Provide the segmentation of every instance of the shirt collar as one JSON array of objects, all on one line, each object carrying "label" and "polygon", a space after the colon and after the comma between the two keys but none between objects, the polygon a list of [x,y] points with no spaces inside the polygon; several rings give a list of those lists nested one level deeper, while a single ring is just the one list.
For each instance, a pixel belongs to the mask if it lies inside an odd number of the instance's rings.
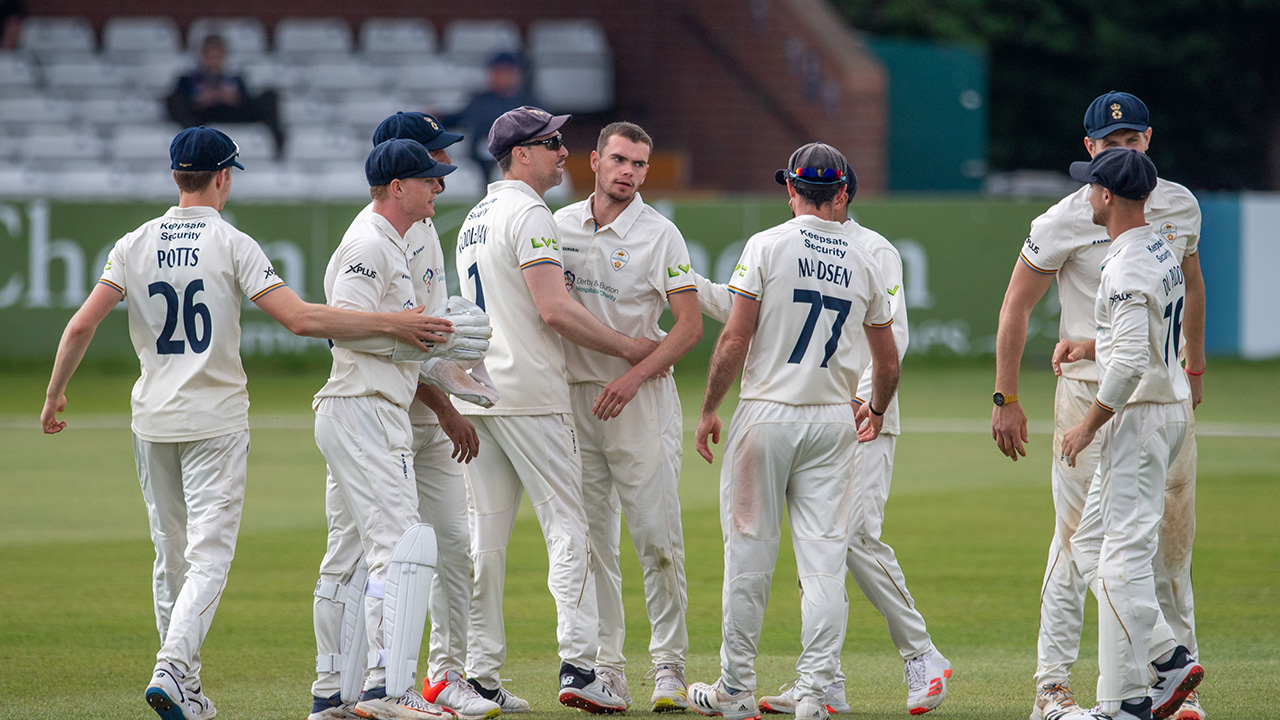
[{"label": "shirt collar", "polygon": [[638,191],[627,206],[611,224],[603,226],[597,226],[591,208],[595,195],[594,191],[583,205],[581,223],[585,227],[589,226],[594,232],[607,229],[612,231],[620,237],[625,237],[638,219],[644,208],[643,199]]},{"label": "shirt collar", "polygon": [[378,213],[371,210],[368,214],[367,221],[379,230],[403,252],[407,252],[408,248],[408,244],[405,238],[401,236],[388,219]]},{"label": "shirt collar", "polygon": [[1171,206],[1168,195],[1163,187],[1157,181],[1157,184],[1150,194],[1145,204],[1145,210],[1148,211],[1154,210],[1167,209]]},{"label": "shirt collar", "polygon": [[514,189],[536,200],[545,206],[545,199],[535,191],[532,187],[522,180],[501,180],[489,184],[486,191],[491,194],[503,189]]},{"label": "shirt collar", "polygon": [[848,229],[838,221],[827,221],[813,215],[805,214],[793,218],[790,222],[806,226],[818,230],[822,230],[827,232],[840,233],[844,232]]},{"label": "shirt collar", "polygon": [[1155,232],[1155,228],[1151,223],[1147,223],[1141,226],[1133,228],[1122,233],[1113,240],[1111,250],[1108,255],[1108,259],[1116,254],[1121,248],[1135,242],[1149,242],[1156,239],[1161,239]]},{"label": "shirt collar", "polygon": [[185,207],[172,206],[166,213],[166,217],[180,218],[184,219],[198,217],[211,216],[220,218],[220,213],[212,207],[208,206],[199,206]]}]

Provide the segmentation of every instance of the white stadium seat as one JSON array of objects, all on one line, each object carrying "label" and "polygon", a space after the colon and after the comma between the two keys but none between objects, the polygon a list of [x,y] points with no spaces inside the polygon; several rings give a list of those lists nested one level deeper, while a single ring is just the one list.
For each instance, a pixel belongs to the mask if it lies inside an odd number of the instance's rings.
[{"label": "white stadium seat", "polygon": [[360,50],[362,54],[371,59],[397,55],[420,56],[431,55],[437,52],[437,41],[435,27],[428,20],[405,18],[372,18],[363,23],[360,30]]},{"label": "white stadium seat", "polygon": [[596,58],[609,56],[610,52],[606,35],[601,25],[597,21],[586,19],[576,20],[550,20],[538,21],[532,24],[529,35],[529,55],[534,60],[565,56]]},{"label": "white stadium seat", "polygon": [[71,122],[79,118],[78,108],[74,102],[45,95],[46,96],[0,97],[0,125],[45,125]]},{"label": "white stadium seat", "polygon": [[348,58],[340,62],[328,62],[300,66],[299,71],[301,76],[299,82],[312,93],[327,93],[340,97],[351,92],[377,90],[385,85],[386,71]]},{"label": "white stadium seat", "polygon": [[332,102],[313,95],[292,95],[282,98],[280,111],[283,124],[291,128],[300,127],[327,127],[335,121],[336,115],[336,110]]},{"label": "white stadium seat", "polygon": [[154,125],[165,121],[165,113],[161,100],[149,95],[120,95],[112,97],[94,98],[78,101],[78,110],[85,123],[93,125],[107,127],[142,124],[147,125]]},{"label": "white stadium seat", "polygon": [[498,52],[520,52],[522,42],[519,29],[513,21],[505,20],[456,20],[449,24],[445,34],[445,49],[450,58],[463,64],[484,66]]},{"label": "white stadium seat", "polygon": [[128,71],[132,76],[132,86],[137,92],[152,94],[159,96],[169,94],[176,86],[177,80],[183,75],[195,69],[196,61],[188,55],[175,53],[140,56],[136,59],[136,64],[129,66]]},{"label": "white stadium seat", "polygon": [[372,148],[372,132],[376,125],[371,125],[368,132],[368,137],[364,138],[352,132],[336,131],[331,128],[299,128],[292,132],[286,144],[286,159],[291,163],[310,166],[322,166],[337,162],[363,162]]},{"label": "white stadium seat", "polygon": [[351,31],[345,20],[337,18],[284,18],[276,25],[274,46],[277,54],[284,55],[292,55],[322,53],[350,53],[353,48]]},{"label": "white stadium seat", "polygon": [[534,95],[552,112],[599,112],[610,109],[614,103],[614,79],[611,67],[567,66],[552,65],[534,67],[532,89]]},{"label": "white stadium seat", "polygon": [[171,17],[114,17],[107,20],[103,29],[103,51],[112,54],[126,53],[149,54],[173,54],[181,50],[181,36],[177,24]]},{"label": "white stadium seat", "polygon": [[109,142],[111,155],[117,163],[144,168],[170,167],[169,147],[178,130],[178,126],[158,125],[149,126],[128,126],[120,128]]},{"label": "white stadium seat", "polygon": [[310,189],[305,181],[305,176],[272,163],[254,163],[243,171],[235,170],[233,178],[233,196],[237,202],[268,201],[303,199],[310,199]]},{"label": "white stadium seat", "polygon": [[221,131],[230,137],[238,145],[241,163],[271,161],[275,159],[275,143],[270,131],[262,124],[215,124],[210,126]]},{"label": "white stadium seat", "polygon": [[92,26],[86,18],[78,17],[29,17],[23,21],[19,38],[19,47],[24,50],[31,51],[41,55],[72,52],[89,53],[95,51],[97,44]]},{"label": "white stadium seat", "polygon": [[94,57],[64,63],[48,64],[44,66],[43,73],[49,89],[65,96],[79,93],[100,95],[99,91],[120,91],[130,86],[132,82],[127,66],[112,64],[100,58]]},{"label": "white stadium seat", "polygon": [[97,163],[106,157],[106,144],[93,133],[65,129],[57,130],[37,130],[23,139],[19,149],[20,154],[27,164],[42,168],[49,164],[74,164],[83,168],[82,163]]},{"label": "white stadium seat", "polygon": [[29,56],[24,53],[14,52],[0,52],[0,95],[10,97],[15,93],[34,90],[38,84],[39,78],[36,65]]},{"label": "white stadium seat", "polygon": [[559,112],[601,112],[614,105],[614,76],[612,56],[603,27],[595,20],[549,20],[535,23],[530,30],[530,55],[533,72],[532,92],[551,110]]},{"label": "white stadium seat", "polygon": [[367,129],[369,136],[383,119],[398,111],[412,109],[413,105],[406,103],[398,96],[380,95],[349,95],[339,104],[337,119],[348,126],[363,131]]},{"label": "white stadium seat", "polygon": [[0,197],[8,199],[18,199],[32,197],[38,197],[46,195],[50,189],[48,173],[31,168],[12,165],[0,165]]},{"label": "white stadium seat", "polygon": [[192,52],[198,52],[205,38],[209,35],[217,35],[223,38],[227,46],[229,61],[234,63],[242,60],[247,56],[261,55],[267,53],[267,40],[265,28],[259,19],[251,17],[239,17],[237,18],[201,18],[193,21],[188,30],[187,41],[187,49]]},{"label": "white stadium seat", "polygon": [[116,169],[115,168],[66,168],[49,176],[50,187],[55,188],[58,199],[122,199],[136,196],[137,190],[134,176]]}]

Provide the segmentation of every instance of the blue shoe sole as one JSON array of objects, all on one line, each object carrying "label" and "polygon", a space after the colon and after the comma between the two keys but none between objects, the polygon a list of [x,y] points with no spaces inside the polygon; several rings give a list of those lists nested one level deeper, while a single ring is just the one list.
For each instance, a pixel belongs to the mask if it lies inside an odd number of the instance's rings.
[{"label": "blue shoe sole", "polygon": [[163,720],[187,720],[180,706],[172,700],[162,688],[147,688],[145,696],[146,702]]}]

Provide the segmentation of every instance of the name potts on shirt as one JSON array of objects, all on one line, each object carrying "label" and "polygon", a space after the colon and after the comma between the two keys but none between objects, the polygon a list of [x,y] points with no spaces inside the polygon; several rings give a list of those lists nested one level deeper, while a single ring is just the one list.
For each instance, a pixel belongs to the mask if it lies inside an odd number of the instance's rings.
[{"label": "name potts on shirt", "polygon": [[195,267],[198,263],[198,254],[199,248],[191,247],[179,247],[157,251],[158,268]]}]

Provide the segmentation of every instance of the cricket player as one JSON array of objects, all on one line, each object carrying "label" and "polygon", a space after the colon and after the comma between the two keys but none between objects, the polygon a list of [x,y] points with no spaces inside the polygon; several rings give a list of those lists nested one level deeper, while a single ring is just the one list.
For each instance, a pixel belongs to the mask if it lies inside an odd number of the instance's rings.
[{"label": "cricket player", "polygon": [[[682,413],[674,379],[666,372],[702,338],[702,322],[687,247],[676,225],[645,204],[638,191],[646,177],[653,144],[649,135],[635,123],[617,122],[603,128],[590,160],[595,176],[595,192],[586,200],[566,206],[555,214],[566,282],[573,296],[607,326],[622,333],[659,341],[658,349],[638,364],[572,344],[565,345],[571,402],[581,448],[583,491],[600,618],[596,673],[630,705],[623,652],[625,629],[619,561],[621,514],[625,509],[629,531],[643,571],[646,607],[651,627],[650,651],[655,685],[651,698],[652,710],[659,712],[687,709],[684,669],[689,645],[685,619],[687,604],[683,541],[678,490],[683,441]],[[669,303],[675,323],[665,334],[657,323]]]},{"label": "cricket player", "polygon": [[573,420],[562,339],[637,365],[658,345],[653,339],[624,336],[598,320],[567,292],[557,225],[542,196],[561,182],[568,151],[558,130],[572,118],[525,106],[503,113],[489,130],[488,147],[505,176],[488,186],[488,195],[470,211],[459,232],[455,259],[465,296],[490,314],[494,337],[485,361],[500,399],[492,409],[458,402],[459,410],[473,422],[483,451],[464,470],[470,501],[475,586],[468,642],[467,676],[481,694],[494,700],[503,692],[498,674],[506,658],[502,605],[506,552],[523,492],[528,492],[546,542],[549,560],[548,586],[556,602],[558,651],[561,660],[558,701],[594,713],[625,711],[626,705],[595,673],[599,623],[583,496],[578,437]]},{"label": "cricket player", "polygon": [[217,712],[202,688],[200,650],[219,603],[233,556],[244,499],[249,441],[247,380],[239,357],[241,297],[246,296],[293,333],[314,337],[359,338],[381,333],[426,350],[421,338],[440,340],[449,323],[420,314],[420,308],[371,315],[302,302],[286,285],[255,241],[220,218],[231,189],[232,168],[240,168],[237,145],[221,131],[197,126],[178,133],[170,146],[171,166],[179,192],[178,205],[115,243],[100,281],[67,327],[60,342],[40,422],[46,433],[58,433],[67,426],[55,416],[66,407],[65,390],[98,326],[116,304],[128,296],[130,335],[143,370],[132,395],[134,455],[156,553],[153,578],[154,602],[161,647],[145,699],[164,720],[208,720]]},{"label": "cricket player", "polygon": [[1071,539],[1076,564],[1099,603],[1099,651],[1098,708],[1068,716],[1082,720],[1144,720],[1170,718],[1199,683],[1205,671],[1177,639],[1161,613],[1152,566],[1165,498],[1166,476],[1188,430],[1190,387],[1178,358],[1179,328],[1185,308],[1185,275],[1169,243],[1144,217],[1144,203],[1157,184],[1156,166],[1142,153],[1131,148],[1110,148],[1071,166],[1072,178],[1088,184],[1093,223],[1104,227],[1111,242],[1103,262],[1095,304],[1096,340],[1085,342],[1063,340],[1054,351],[1054,371],[1082,359],[1096,360],[1099,389],[1092,405],[1062,439],[1060,459],[1070,467],[1101,430],[1100,457],[1078,530]]},{"label": "cricket player", "polygon": [[[1059,338],[1083,343],[1094,336],[1093,308],[1102,262],[1109,250],[1110,238],[1093,223],[1086,187],[1057,203],[1033,222],[1006,291],[998,326],[992,435],[1001,451],[1015,461],[1026,454],[1027,421],[1018,396],[1018,374],[1031,311],[1056,277],[1061,311]],[[1088,447],[1073,468],[1061,460],[1061,436],[1086,414],[1097,392],[1097,371],[1092,361],[1082,360],[1064,367],[1055,398],[1055,429],[1051,481],[1056,519],[1041,594],[1041,612],[1035,682],[1038,689],[1030,720],[1051,720],[1057,713],[1077,710],[1070,687],[1070,668],[1078,657],[1086,587],[1073,559],[1070,539],[1077,529],[1098,460],[1097,446]],[[1190,568],[1194,524],[1195,448],[1193,419],[1182,451],[1170,469],[1155,569],[1157,593],[1164,613],[1180,643],[1197,653]],[[1191,389],[1190,409],[1200,402],[1204,368],[1204,286],[1198,255],[1201,217],[1197,200],[1184,187],[1161,178],[1145,203],[1145,217],[1169,246],[1183,269],[1186,297],[1182,323],[1184,362]],[[1096,98],[1086,111],[1084,144],[1091,157],[1111,147],[1128,147],[1145,153],[1152,135],[1147,107],[1135,95],[1110,91]],[[1203,720],[1203,713],[1194,694],[1186,703],[1180,720]]]},{"label": "cricket player", "polygon": [[[740,720],[756,717],[754,661],[778,549],[784,505],[790,520],[802,594],[802,651],[797,663],[796,716],[805,720],[823,720],[830,715],[823,701],[825,689],[835,682],[849,608],[844,588],[846,549],[853,510],[851,473],[856,443],[875,439],[897,386],[899,363],[892,332],[892,314],[876,262],[840,225],[833,200],[847,195],[845,156],[824,143],[811,143],[796,150],[775,178],[786,185],[794,219],[749,238],[729,287],[737,296],[713,355],[696,440],[697,451],[710,462],[709,438],[718,443],[721,426],[716,413],[735,376],[742,370],[741,401],[733,417],[721,473],[721,523],[726,545],[722,616],[721,676],[714,684],[692,683],[688,690],[689,705],[701,714]],[[873,369],[873,389],[856,416],[851,404],[865,360],[858,336],[865,334]]]},{"label": "cricket player", "polygon": [[[853,510],[845,565],[863,593],[885,619],[892,640],[905,661],[904,679],[908,686],[908,711],[916,715],[938,707],[945,698],[952,665],[933,645],[924,620],[906,586],[905,578],[892,548],[880,539],[885,507],[891,483],[894,452],[900,429],[898,394],[894,395],[885,413],[882,430],[875,440],[855,446],[853,470]],[[845,230],[873,257],[884,281],[893,317],[892,329],[899,362],[905,353],[909,338],[902,263],[898,250],[881,235],[848,218],[848,201],[835,198],[836,214]],[[696,275],[703,313],[723,323],[727,320],[731,294],[727,287]],[[761,712],[794,714],[796,706],[795,682],[784,685],[782,694],[760,698]],[[830,713],[849,712],[845,689],[845,677],[842,671],[825,691],[823,701]],[[868,365],[861,376],[853,407],[860,407],[872,391],[874,369]],[[857,180],[853,168],[846,168],[847,198],[856,194]]]},{"label": "cricket player", "polygon": [[[503,709],[496,703],[480,696],[463,677],[471,595],[471,566],[465,490],[460,463],[468,462],[479,451],[474,428],[455,408],[433,378],[420,379],[409,413],[413,431],[412,449],[420,520],[433,528],[438,544],[438,561],[431,588],[428,675],[424,682],[423,697],[465,720],[494,717]],[[334,671],[338,674],[339,693],[314,697],[310,720],[339,720],[350,716],[365,671],[360,655],[368,649],[351,648],[360,641],[355,633],[363,624],[354,621],[363,612],[363,590],[323,581],[317,584],[315,607],[317,637],[327,638],[317,657],[317,667],[331,668],[318,692],[330,691]],[[430,217],[414,223],[406,233],[409,271],[417,307],[444,308],[448,300],[444,260],[439,238]],[[446,149],[463,136],[445,131],[434,117],[420,112],[399,112],[386,118],[373,133],[374,146],[397,137],[419,142],[438,163],[452,162]],[[389,356],[394,354],[394,344],[378,339],[336,342],[337,347]],[[343,683],[341,676],[346,666],[360,678]],[[450,376],[467,381],[472,376],[456,369]],[[371,202],[358,216],[366,218],[375,211]],[[484,389],[474,385],[469,388],[451,387],[457,393]],[[456,364],[449,360],[435,359],[426,365]],[[352,664],[344,662],[345,655],[355,653]],[[363,582],[363,574],[355,574],[356,582]],[[335,644],[342,652],[330,652]],[[346,698],[340,692],[345,684]]]},{"label": "cricket player", "polygon": [[[408,410],[415,394],[421,362],[334,346],[331,377],[315,397],[316,441],[327,463],[326,502],[329,529],[327,550],[320,567],[320,585],[353,586],[352,578],[364,573],[364,621],[369,653],[358,701],[351,710],[358,716],[383,720],[442,718],[452,713],[428,702],[412,689],[437,553],[433,528],[418,523],[418,496],[411,456],[412,430]],[[456,168],[434,160],[424,146],[414,140],[392,139],[375,146],[364,166],[373,202],[372,211],[356,217],[331,258],[325,274],[325,292],[329,305],[367,311],[416,306],[415,284],[409,274],[407,233],[421,220],[432,216],[441,178]],[[344,710],[340,674],[317,662],[317,679],[312,687],[313,716],[325,712],[325,702]],[[341,655],[343,649],[322,616],[332,611],[318,589],[315,605],[318,653]]]}]

